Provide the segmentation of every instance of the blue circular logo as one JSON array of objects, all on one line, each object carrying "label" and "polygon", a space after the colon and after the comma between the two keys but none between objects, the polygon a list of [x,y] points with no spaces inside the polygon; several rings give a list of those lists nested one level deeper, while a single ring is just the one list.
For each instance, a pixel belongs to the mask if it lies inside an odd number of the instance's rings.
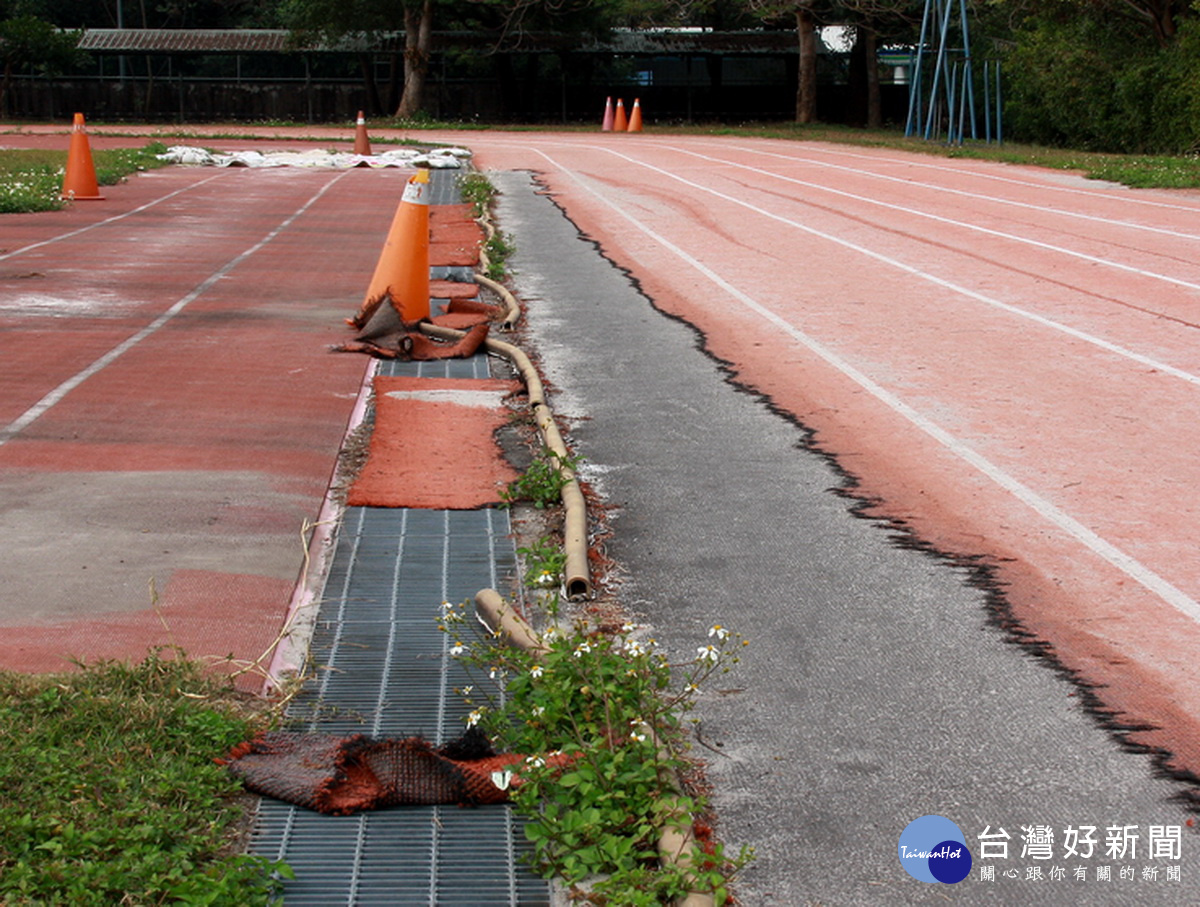
[{"label": "blue circular logo", "polygon": [[971,870],[973,862],[963,834],[957,825],[950,820],[938,815],[928,815],[917,819],[910,823],[900,835],[898,853],[901,865],[909,875],[918,880],[930,883],[954,884],[965,879]]}]

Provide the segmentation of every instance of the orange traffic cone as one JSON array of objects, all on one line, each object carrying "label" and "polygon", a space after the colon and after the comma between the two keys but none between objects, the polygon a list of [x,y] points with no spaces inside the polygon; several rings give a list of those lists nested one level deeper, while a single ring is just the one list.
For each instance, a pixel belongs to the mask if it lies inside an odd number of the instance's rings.
[{"label": "orange traffic cone", "polygon": [[371,154],[371,148],[365,122],[364,113],[360,110],[357,117],[356,125],[354,149],[354,154],[367,156]]},{"label": "orange traffic cone", "polygon": [[430,318],[429,214],[429,169],[420,169],[407,183],[363,303],[355,317],[346,322],[357,329],[364,328],[378,307],[388,298],[404,323],[411,323]]},{"label": "orange traffic cone", "polygon": [[618,132],[623,132],[627,131],[628,123],[622,99],[618,99],[617,102],[613,127],[613,131]]},{"label": "orange traffic cone", "polygon": [[101,200],[105,198],[99,192],[95,169],[85,128],[83,113],[75,113],[61,197],[65,199],[80,200]]},{"label": "orange traffic cone", "polygon": [[602,124],[602,131],[608,132],[613,130],[614,119],[614,115],[612,103],[612,97],[607,97]]},{"label": "orange traffic cone", "polygon": [[628,127],[628,132],[642,132],[642,114],[640,106],[640,99],[635,99],[629,118]]}]

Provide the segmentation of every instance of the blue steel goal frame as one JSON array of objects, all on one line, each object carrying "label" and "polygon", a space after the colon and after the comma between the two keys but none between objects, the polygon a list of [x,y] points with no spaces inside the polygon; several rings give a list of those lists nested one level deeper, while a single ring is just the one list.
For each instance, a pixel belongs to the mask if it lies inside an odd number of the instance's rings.
[{"label": "blue steel goal frame", "polygon": [[[928,141],[944,137],[949,144],[962,144],[968,135],[973,140],[980,139],[976,102],[976,82],[971,47],[966,0],[926,0],[923,14],[919,41],[912,59],[909,87],[909,102],[905,136],[919,135]],[[1003,142],[1001,78],[999,61],[984,61],[982,74],[984,135],[986,142]]]}]

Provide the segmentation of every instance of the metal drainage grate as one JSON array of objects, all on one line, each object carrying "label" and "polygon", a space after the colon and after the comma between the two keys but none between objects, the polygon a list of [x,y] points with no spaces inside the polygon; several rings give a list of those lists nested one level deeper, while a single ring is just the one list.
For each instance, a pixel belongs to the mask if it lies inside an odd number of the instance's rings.
[{"label": "metal drainage grate", "polygon": [[396,377],[487,379],[492,377],[490,360],[487,355],[480,354],[465,358],[422,361],[380,360],[377,374],[389,377]]},{"label": "metal drainage grate", "polygon": [[[302,724],[321,732],[404,736],[418,734],[438,743],[462,733],[467,708],[452,690],[469,682],[478,683],[446,652],[450,640],[435,626],[441,601],[468,601],[480,587],[495,586],[516,564],[506,511],[444,511],[374,508],[347,508],[316,626],[310,656],[316,675],[294,702],[288,714]],[[407,807],[334,818],[264,798],[261,805],[252,850],[268,858],[286,861],[297,874],[283,889],[287,905],[541,905],[550,903],[549,887],[516,863],[527,846],[519,821],[508,807]]]}]

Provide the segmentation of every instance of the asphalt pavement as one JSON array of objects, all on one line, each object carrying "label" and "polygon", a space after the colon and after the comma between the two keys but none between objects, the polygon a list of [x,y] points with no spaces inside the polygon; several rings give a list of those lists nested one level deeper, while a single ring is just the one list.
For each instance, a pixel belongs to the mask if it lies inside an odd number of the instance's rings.
[{"label": "asphalt pavement", "polygon": [[[694,753],[706,762],[726,847],[755,846],[759,857],[739,881],[737,895],[747,905],[964,903],[1193,904],[1200,850],[1183,797],[1188,788],[1161,775],[1152,756],[1130,747],[1091,710],[1085,692],[1000,627],[995,616],[1003,594],[982,570],[926,550],[895,528],[858,516],[843,463],[853,463],[853,450],[837,451],[837,462],[806,448],[806,429],[739,385],[723,364],[704,353],[705,338],[691,327],[656,310],[632,276],[615,267],[522,172],[497,172],[498,219],[517,247],[510,262],[516,288],[527,304],[530,337],[583,463],[582,472],[613,513],[608,552],[620,567],[619,598],[674,657],[688,657],[718,622],[750,639],[741,665],[700,698]],[[931,814],[956,822],[974,858],[971,872],[955,885],[917,881],[901,867],[897,848],[908,824]]]}]

